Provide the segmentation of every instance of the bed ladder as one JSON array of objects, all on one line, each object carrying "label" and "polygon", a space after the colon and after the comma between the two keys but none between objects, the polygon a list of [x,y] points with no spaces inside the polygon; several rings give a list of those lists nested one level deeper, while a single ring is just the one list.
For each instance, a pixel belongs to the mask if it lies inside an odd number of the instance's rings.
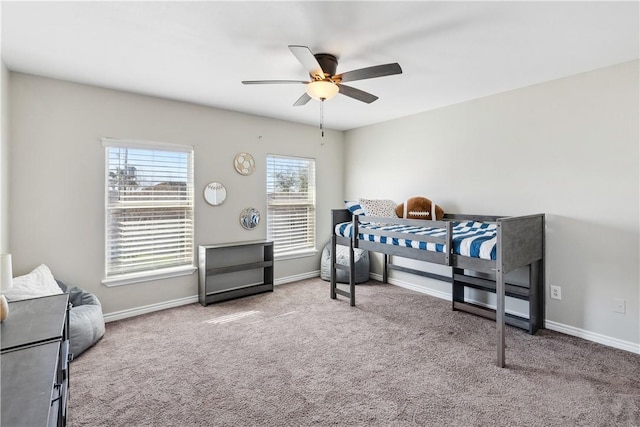
[{"label": "bed ladder", "polygon": [[[355,256],[352,242],[349,246],[349,264],[348,266],[337,263],[336,259],[337,245],[337,238],[334,232],[331,241],[331,257],[330,261],[331,269],[331,296],[330,294],[331,299],[336,299],[338,294],[339,295],[349,298],[350,302],[350,306],[355,306]],[[349,291],[344,290],[337,287],[336,274],[337,270],[349,271]]]}]

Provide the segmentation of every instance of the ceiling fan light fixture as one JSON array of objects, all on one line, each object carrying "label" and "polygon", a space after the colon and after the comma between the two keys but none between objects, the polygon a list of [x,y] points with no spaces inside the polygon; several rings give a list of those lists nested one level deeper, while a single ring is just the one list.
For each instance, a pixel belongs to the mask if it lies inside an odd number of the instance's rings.
[{"label": "ceiling fan light fixture", "polygon": [[339,92],[339,87],[334,83],[330,81],[324,80],[317,81],[313,81],[307,84],[306,89],[306,93],[312,98],[318,100],[329,100],[335,97]]}]

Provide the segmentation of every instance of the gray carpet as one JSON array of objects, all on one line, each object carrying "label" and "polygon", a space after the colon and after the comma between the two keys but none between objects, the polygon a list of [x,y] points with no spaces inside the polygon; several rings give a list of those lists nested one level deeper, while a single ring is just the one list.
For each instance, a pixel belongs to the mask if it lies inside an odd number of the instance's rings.
[{"label": "gray carpet", "polygon": [[495,323],[463,312],[451,311],[449,302],[373,281],[357,287],[357,307],[350,307],[346,299],[330,300],[328,283],[317,279],[277,286],[273,292],[203,307],[193,304],[107,324],[105,337],[71,364],[69,426],[322,426],[333,425],[410,426],[415,425],[498,426],[640,426],[640,356],[547,330],[531,336],[515,328],[507,327],[507,369],[496,368]]}]

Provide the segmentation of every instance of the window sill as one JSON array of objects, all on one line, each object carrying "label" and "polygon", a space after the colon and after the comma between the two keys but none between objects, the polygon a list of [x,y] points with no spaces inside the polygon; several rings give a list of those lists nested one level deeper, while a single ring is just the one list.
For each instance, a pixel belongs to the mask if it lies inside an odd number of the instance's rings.
[{"label": "window sill", "polygon": [[318,251],[319,250],[313,249],[309,249],[309,250],[287,253],[276,255],[273,257],[277,260],[284,260],[300,258],[309,257],[317,255]]},{"label": "window sill", "polygon": [[103,279],[102,284],[108,287],[112,287],[126,285],[148,281],[165,279],[193,274],[198,269],[194,266],[181,266],[183,267],[178,267],[149,272],[144,272],[132,274],[121,275],[109,278]]}]

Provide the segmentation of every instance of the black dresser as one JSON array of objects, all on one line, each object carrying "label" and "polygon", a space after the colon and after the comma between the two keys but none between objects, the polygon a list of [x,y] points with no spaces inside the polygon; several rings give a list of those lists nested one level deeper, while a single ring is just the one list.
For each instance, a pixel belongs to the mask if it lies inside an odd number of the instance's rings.
[{"label": "black dresser", "polygon": [[68,317],[69,303],[67,294],[62,294],[13,302],[9,302],[9,315],[0,325],[1,350],[0,354],[1,376],[1,427],[22,426],[38,427],[43,426],[66,426],[69,379],[69,361],[72,357],[69,353],[68,326]]}]

